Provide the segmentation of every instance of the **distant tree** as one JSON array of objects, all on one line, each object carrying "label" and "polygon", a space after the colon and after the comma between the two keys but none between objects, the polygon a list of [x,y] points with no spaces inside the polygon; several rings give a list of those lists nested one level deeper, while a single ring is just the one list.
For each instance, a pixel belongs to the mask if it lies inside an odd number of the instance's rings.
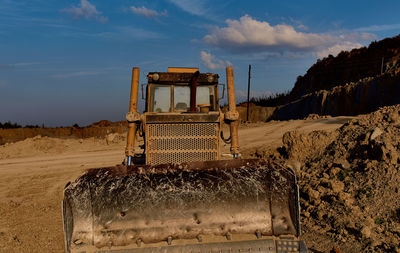
[{"label": "distant tree", "polygon": [[0,123],[0,128],[5,129],[21,128],[22,126],[16,123],[12,123],[9,121],[8,121],[3,124]]},{"label": "distant tree", "polygon": [[256,105],[261,106],[272,107],[280,105],[287,103],[288,98],[290,93],[290,91],[286,91],[281,93],[276,93],[272,95],[268,96],[252,98],[250,101]]},{"label": "distant tree", "polygon": [[38,125],[25,125],[25,128],[40,128],[40,126]]},{"label": "distant tree", "polygon": [[72,127],[79,128],[79,126],[76,122]]}]

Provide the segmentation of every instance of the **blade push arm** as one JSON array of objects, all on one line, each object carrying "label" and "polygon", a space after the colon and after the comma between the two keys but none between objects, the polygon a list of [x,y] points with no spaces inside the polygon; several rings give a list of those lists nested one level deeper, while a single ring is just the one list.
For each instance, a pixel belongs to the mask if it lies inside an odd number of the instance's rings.
[{"label": "blade push arm", "polygon": [[135,66],[132,70],[131,90],[130,97],[129,112],[125,115],[128,122],[128,127],[127,144],[125,152],[127,157],[127,165],[131,165],[133,156],[134,156],[135,152],[134,148],[137,124],[140,120],[140,114],[137,110],[138,94],[139,79],[140,69]]},{"label": "blade push arm", "polygon": [[227,111],[224,116],[226,122],[227,121],[230,126],[231,142],[231,153],[235,159],[239,156],[238,128],[239,122],[239,114],[236,109],[235,93],[234,86],[233,67],[230,66],[226,68],[226,72],[228,96],[228,111]]}]

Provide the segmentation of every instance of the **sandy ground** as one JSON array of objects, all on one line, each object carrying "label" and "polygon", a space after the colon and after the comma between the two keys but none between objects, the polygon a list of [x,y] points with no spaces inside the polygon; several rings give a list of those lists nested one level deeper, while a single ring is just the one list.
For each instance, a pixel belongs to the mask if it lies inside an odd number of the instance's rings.
[{"label": "sandy ground", "polygon": [[[90,139],[80,140],[61,140],[42,137],[0,147],[0,252],[63,252],[64,247],[61,211],[61,204],[63,188],[68,181],[72,181],[89,168],[112,166],[121,163],[124,157],[124,141],[108,144],[103,140]],[[325,119],[282,121],[242,125],[239,131],[241,150],[245,151],[259,146],[276,148],[282,145],[282,137],[285,132],[292,130],[297,130],[301,132],[309,132],[313,130],[332,130],[337,128],[347,121],[352,117],[337,117]],[[229,153],[229,146],[223,147],[223,153]]]}]

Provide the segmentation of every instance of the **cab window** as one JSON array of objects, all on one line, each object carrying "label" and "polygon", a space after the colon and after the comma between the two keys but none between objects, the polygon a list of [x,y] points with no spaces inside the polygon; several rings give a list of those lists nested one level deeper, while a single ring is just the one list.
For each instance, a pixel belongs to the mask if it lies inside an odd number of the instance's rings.
[{"label": "cab window", "polygon": [[[171,112],[171,103],[173,106],[173,111],[180,112],[185,112],[189,111],[190,107],[190,91],[191,87],[188,85],[163,85],[151,84],[150,89],[150,99],[149,112]],[[215,86],[211,85],[201,85],[197,86],[196,99],[196,104],[199,105],[208,106],[212,112],[216,107],[215,94]],[[171,92],[173,92],[173,96],[171,99]]]},{"label": "cab window", "polygon": [[171,86],[165,85],[152,85],[150,89],[151,97],[150,95],[151,100],[150,105],[150,111],[153,112],[168,112],[170,111],[171,103]]},{"label": "cab window", "polygon": [[175,111],[188,111],[190,106],[190,87],[188,86],[175,86],[174,89],[174,107]]},{"label": "cab window", "polygon": [[209,104],[211,108],[214,108],[214,100],[215,96],[214,91],[214,86],[199,86],[197,87],[196,98],[196,102],[199,106],[201,104],[205,105]]}]

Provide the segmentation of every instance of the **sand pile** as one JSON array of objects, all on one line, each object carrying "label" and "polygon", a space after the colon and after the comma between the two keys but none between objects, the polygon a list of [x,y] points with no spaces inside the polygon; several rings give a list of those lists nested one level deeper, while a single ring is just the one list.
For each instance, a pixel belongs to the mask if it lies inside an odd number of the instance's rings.
[{"label": "sand pile", "polygon": [[299,178],[303,229],[305,238],[310,248],[325,252],[333,248],[332,242],[344,252],[400,252],[400,105],[382,108],[375,112],[351,121],[333,132],[315,131],[307,135],[296,132],[288,132],[283,137],[284,146],[280,151],[287,163],[292,165],[297,171]]}]

